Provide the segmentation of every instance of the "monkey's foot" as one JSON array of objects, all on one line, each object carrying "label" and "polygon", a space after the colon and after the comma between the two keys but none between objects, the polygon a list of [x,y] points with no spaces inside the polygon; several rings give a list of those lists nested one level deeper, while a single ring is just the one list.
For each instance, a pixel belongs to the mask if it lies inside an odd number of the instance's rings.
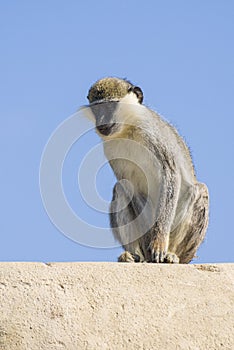
[{"label": "monkey's foot", "polygon": [[128,251],[123,252],[120,256],[119,255],[118,262],[127,262],[129,263],[140,262],[140,256],[136,254],[132,254]]},{"label": "monkey's foot", "polygon": [[177,255],[173,253],[168,252],[165,257],[164,262],[165,263],[179,263],[179,259]]}]

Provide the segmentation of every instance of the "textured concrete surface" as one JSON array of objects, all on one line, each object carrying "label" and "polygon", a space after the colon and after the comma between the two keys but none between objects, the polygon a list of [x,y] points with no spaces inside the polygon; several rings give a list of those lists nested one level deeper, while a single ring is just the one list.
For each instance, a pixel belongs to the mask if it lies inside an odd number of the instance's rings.
[{"label": "textured concrete surface", "polygon": [[200,350],[234,349],[234,264],[188,265],[101,263],[0,263],[0,350],[39,350],[116,349],[157,349],[164,350],[171,349]]}]

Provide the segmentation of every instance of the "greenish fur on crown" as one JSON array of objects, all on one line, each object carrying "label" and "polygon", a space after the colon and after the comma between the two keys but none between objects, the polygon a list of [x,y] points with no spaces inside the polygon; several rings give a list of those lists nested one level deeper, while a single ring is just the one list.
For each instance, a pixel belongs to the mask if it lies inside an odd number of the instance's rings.
[{"label": "greenish fur on crown", "polygon": [[107,77],[109,78],[105,78],[98,80],[95,84],[94,83],[90,89],[87,97],[90,103],[91,103],[102,100],[118,100],[126,96],[129,90],[132,86],[132,84],[128,81],[117,78]]}]

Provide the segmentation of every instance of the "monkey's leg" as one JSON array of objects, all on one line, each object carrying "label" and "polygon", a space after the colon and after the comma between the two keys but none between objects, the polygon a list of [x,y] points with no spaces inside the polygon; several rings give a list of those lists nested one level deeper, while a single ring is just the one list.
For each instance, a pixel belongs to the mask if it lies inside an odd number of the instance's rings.
[{"label": "monkey's leg", "polygon": [[195,192],[195,196],[193,200],[187,210],[186,216],[177,228],[172,232],[170,236],[169,249],[177,254],[180,260],[180,263],[189,263],[194,257],[198,248],[204,239],[206,231],[208,225],[209,205],[209,197],[208,190],[206,185],[201,183],[197,183],[194,188]]},{"label": "monkey's leg", "polygon": [[128,184],[122,185],[124,184],[117,183],[113,190],[113,196],[110,208],[110,222],[114,236],[121,244],[125,250],[118,259],[119,262],[143,262],[145,258],[140,245],[140,240],[135,238],[142,236],[140,235],[139,228],[135,223],[135,219],[141,210],[144,200],[135,196],[133,198],[128,190]]}]

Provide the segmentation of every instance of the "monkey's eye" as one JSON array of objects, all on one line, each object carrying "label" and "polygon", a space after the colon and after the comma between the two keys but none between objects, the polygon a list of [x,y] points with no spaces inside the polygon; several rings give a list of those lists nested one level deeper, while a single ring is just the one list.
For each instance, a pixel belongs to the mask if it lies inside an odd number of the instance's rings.
[{"label": "monkey's eye", "polygon": [[139,103],[142,103],[143,99],[143,93],[140,87],[134,86],[132,89],[132,90],[136,95],[138,99]]}]

